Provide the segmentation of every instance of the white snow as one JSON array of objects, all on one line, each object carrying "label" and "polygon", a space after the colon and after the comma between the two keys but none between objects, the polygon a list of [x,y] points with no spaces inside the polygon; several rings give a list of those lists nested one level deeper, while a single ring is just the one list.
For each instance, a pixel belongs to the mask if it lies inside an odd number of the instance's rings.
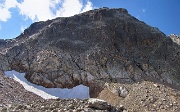
[{"label": "white snow", "polygon": [[25,76],[25,73],[20,73],[13,70],[11,71],[6,71],[5,74],[7,77],[13,78],[16,81],[23,85],[23,86],[26,90],[34,93],[40,96],[45,99],[49,99],[64,98],[62,99],[67,98],[77,98],[82,99],[89,98],[89,87],[83,85],[79,85],[75,87],[71,88],[73,89],[62,88],[64,89],[60,88],[46,88],[42,86],[40,86],[33,84],[28,81],[27,80],[24,76]]}]

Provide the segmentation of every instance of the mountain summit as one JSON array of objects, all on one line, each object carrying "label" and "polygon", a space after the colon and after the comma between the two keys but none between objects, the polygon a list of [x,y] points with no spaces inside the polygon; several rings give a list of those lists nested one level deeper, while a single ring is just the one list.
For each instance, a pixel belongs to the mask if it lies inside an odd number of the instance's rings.
[{"label": "mountain summit", "polygon": [[[26,73],[26,78],[33,83],[50,88],[56,87],[65,88],[70,88],[82,84],[90,87],[90,97],[98,97],[99,94],[108,83],[132,84],[144,81],[150,81],[155,83],[164,84],[177,89],[180,84],[180,46],[172,40],[172,38],[167,36],[156,28],[150,26],[143,22],[142,22],[130,15],[126,9],[119,8],[115,9],[104,8],[100,8],[70,17],[61,17],[51,20],[34,23],[19,36],[12,40],[0,40],[0,47],[1,52],[0,57],[0,68],[2,71],[13,70]],[[123,97],[127,96],[125,93]]]}]

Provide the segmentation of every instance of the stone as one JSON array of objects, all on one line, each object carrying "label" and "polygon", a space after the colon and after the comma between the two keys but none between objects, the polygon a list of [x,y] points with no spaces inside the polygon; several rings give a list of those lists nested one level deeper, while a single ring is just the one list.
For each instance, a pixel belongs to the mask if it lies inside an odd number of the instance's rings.
[{"label": "stone", "polygon": [[119,84],[115,85],[110,85],[107,83],[105,83],[105,86],[114,94],[120,97],[124,97],[122,98],[128,97],[126,96],[130,93],[129,92],[126,87],[118,85]]},{"label": "stone", "polygon": [[15,107],[15,110],[21,110],[25,109],[25,106],[21,105],[17,105],[19,106]]},{"label": "stone", "polygon": [[127,110],[123,110],[122,112],[129,112]]},{"label": "stone", "polygon": [[73,104],[69,104],[71,105],[68,105],[68,109],[74,109],[74,108]]},{"label": "stone", "polygon": [[119,96],[122,97],[126,97],[129,93],[127,89],[125,87],[121,86],[120,88],[119,86]]},{"label": "stone", "polygon": [[9,110],[5,107],[1,109],[1,112],[7,112]]},{"label": "stone", "polygon": [[31,112],[29,110],[25,109],[24,112]]},{"label": "stone", "polygon": [[161,87],[157,84],[152,84],[156,87],[158,88]]},{"label": "stone", "polygon": [[88,107],[100,110],[109,110],[111,107],[106,101],[94,98],[89,98],[88,103]]}]

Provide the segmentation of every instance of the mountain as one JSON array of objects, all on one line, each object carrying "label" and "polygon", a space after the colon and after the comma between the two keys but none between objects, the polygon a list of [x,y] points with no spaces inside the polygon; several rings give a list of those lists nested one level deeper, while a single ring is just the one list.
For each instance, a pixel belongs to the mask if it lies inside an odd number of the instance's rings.
[{"label": "mountain", "polygon": [[[178,41],[174,41],[172,35],[167,36],[157,28],[152,27],[130,15],[126,9],[119,8],[115,9],[104,8],[100,8],[70,17],[61,17],[51,20],[38,22],[34,23],[19,36],[11,40],[0,40],[0,71],[14,70],[26,73],[25,76],[29,82],[49,88],[57,87],[64,88],[70,88],[82,84],[88,86],[90,89],[90,97],[100,97],[103,99],[107,99],[103,96],[99,95],[106,90],[103,88],[110,88],[111,92],[125,98],[130,90],[117,87],[115,89],[111,89],[110,85],[115,83],[116,85],[121,84],[135,84],[140,83],[144,84],[146,81],[165,85],[174,89],[179,90],[180,82],[180,47]],[[119,93],[120,90],[122,94]]]}]

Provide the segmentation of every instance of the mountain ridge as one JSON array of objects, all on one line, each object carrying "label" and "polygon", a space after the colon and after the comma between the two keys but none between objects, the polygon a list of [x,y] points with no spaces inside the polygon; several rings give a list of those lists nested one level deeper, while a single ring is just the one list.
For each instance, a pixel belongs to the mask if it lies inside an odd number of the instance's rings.
[{"label": "mountain ridge", "polygon": [[[147,54],[144,52],[150,53],[154,53],[159,45],[164,51],[163,40],[167,46],[167,44],[172,44],[171,40],[167,38],[164,34],[157,29],[139,21],[130,15],[128,14],[127,10],[121,8],[119,9],[100,8],[100,9],[90,11],[77,15],[70,17],[62,18],[58,18],[50,20],[43,22],[37,22],[33,24],[28,28],[24,32],[24,33],[19,36],[15,39],[11,41],[13,45],[9,44],[10,46],[10,51],[17,47],[17,50],[27,51],[28,50],[33,49],[35,50],[30,52],[36,52],[36,48],[40,50],[49,49],[54,52],[59,50],[57,49],[61,49],[60,52],[63,50],[71,55],[70,58],[73,58],[72,55],[76,55],[76,53],[82,54],[87,52],[91,53],[91,49],[95,49],[95,53],[98,50],[102,50],[102,52],[107,52],[105,55],[109,55],[108,52],[111,52],[116,55],[121,54],[122,58],[125,58],[134,64],[143,63],[154,59],[148,59],[146,58],[152,54],[145,55]],[[155,55],[166,55],[161,50],[161,54],[156,53]],[[75,62],[76,65],[81,71],[82,67]],[[23,55],[27,58],[26,54],[21,54]],[[95,45],[97,47],[91,47]],[[139,55],[140,52],[143,55]],[[163,56],[164,59],[167,56]],[[165,41],[170,41],[166,43]],[[141,57],[137,59],[136,57]],[[144,58],[145,59],[140,59],[140,58]],[[28,46],[29,48],[25,48]]]},{"label": "mountain ridge", "polygon": [[158,29],[150,26],[130,15],[126,9],[119,8],[115,9],[103,8],[93,10],[70,17],[62,18],[58,18],[44,22],[38,22],[33,24],[28,28],[18,37],[7,44],[0,45],[0,49],[2,53],[0,55],[0,68],[2,71],[13,70],[26,73],[26,78],[31,82],[49,88],[55,87],[66,88],[71,88],[77,85],[82,84],[90,87],[90,97],[98,97],[99,93],[104,90],[105,84],[109,83],[126,84],[134,84],[146,81],[167,85],[176,89],[179,90],[180,80],[180,46],[172,40],[172,36],[167,37],[165,34]]}]

